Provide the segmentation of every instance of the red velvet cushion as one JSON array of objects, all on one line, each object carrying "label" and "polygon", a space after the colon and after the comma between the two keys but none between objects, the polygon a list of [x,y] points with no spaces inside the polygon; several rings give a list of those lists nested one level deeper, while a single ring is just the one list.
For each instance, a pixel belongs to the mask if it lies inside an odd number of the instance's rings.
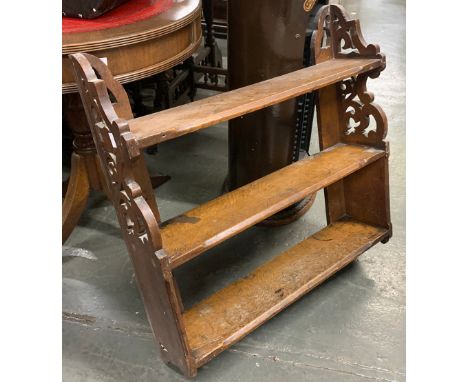
[{"label": "red velvet cushion", "polygon": [[74,33],[94,31],[118,27],[137,22],[166,11],[173,6],[173,0],[130,0],[111,11],[95,19],[90,20],[62,17],[62,33]]}]

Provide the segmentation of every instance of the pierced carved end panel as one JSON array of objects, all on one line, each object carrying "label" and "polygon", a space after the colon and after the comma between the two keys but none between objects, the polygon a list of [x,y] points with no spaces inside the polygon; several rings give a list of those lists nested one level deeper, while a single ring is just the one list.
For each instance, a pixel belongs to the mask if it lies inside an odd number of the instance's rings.
[{"label": "pierced carved end panel", "polygon": [[[381,53],[378,45],[366,43],[362,35],[359,20],[353,19],[348,15],[344,8],[338,5],[330,5],[322,8],[317,15],[318,28],[313,37],[314,52],[317,63],[323,63],[329,60],[334,60],[354,58],[375,59],[380,60],[380,65],[373,71],[353,77],[319,90],[318,105],[318,126],[321,150],[325,149],[338,143],[361,144],[388,152],[388,145],[385,139],[387,132],[387,118],[381,107],[374,103],[374,96],[367,88],[367,79],[377,78],[385,67],[385,56]],[[325,189],[328,224],[346,216],[353,216],[360,220],[390,228],[388,181],[388,158],[384,157],[374,164],[355,174]]]},{"label": "pierced carved end panel", "polygon": [[[113,80],[108,82],[102,78],[107,77],[103,68],[98,66],[99,72],[94,65],[105,65],[93,56],[96,62],[91,63],[87,56],[79,54],[73,56],[72,60],[80,92],[87,116],[106,183],[109,195],[116,209],[118,218],[124,235],[132,246],[137,247],[142,243],[150,243],[152,252],[162,249],[161,238],[157,221],[142,194],[141,188],[133,175],[133,165],[141,155],[137,144],[130,131],[126,120],[119,118],[116,112],[115,106],[122,108],[126,106],[126,99],[122,100],[123,94],[118,94],[124,89]],[[116,102],[110,101],[112,96]]]},{"label": "pierced carved end panel", "polygon": [[340,142],[368,145],[373,147],[385,149],[386,145],[384,141],[387,133],[387,118],[381,107],[373,102],[375,97],[367,88],[367,78],[377,78],[385,67],[385,55],[381,53],[378,44],[367,44],[362,35],[359,20],[351,18],[343,7],[339,5],[330,5],[322,8],[317,17],[318,28],[314,36],[314,49],[317,63],[333,59],[358,58],[371,58],[380,60],[381,64],[378,68],[370,72],[347,79],[333,86],[337,86],[337,109],[341,115],[340,128]]},{"label": "pierced carved end panel", "polygon": [[368,91],[366,86],[368,75],[365,74],[340,82],[341,107],[341,111],[344,123],[344,130],[342,133],[342,141],[348,143],[362,144],[382,149],[387,148],[384,140],[387,134],[387,118],[384,112],[380,106],[374,103],[374,94]]},{"label": "pierced carved end panel", "polygon": [[121,86],[112,77],[103,63],[95,57],[87,54],[75,54],[70,56],[79,90],[88,119],[110,198],[114,205],[123,236],[132,260],[138,285],[144,301],[146,312],[165,362],[173,364],[188,376],[194,375],[194,362],[189,352],[181,317],[181,306],[177,295],[175,282],[170,271],[167,259],[162,248],[162,241],[157,218],[144,197],[142,189],[134,174],[134,168],[142,156],[137,143],[129,129],[128,122],[118,117],[117,110],[128,115],[126,94]]}]

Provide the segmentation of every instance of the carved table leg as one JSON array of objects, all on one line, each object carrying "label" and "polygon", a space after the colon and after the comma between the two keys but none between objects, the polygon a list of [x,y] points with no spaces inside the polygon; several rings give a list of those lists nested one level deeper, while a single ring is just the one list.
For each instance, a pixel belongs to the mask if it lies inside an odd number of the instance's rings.
[{"label": "carved table leg", "polygon": [[91,189],[98,190],[102,190],[99,172],[97,166],[97,159],[93,141],[84,112],[79,94],[68,94],[63,96],[63,107],[67,123],[73,135],[73,151],[71,165],[71,172],[68,181],[68,185],[62,208],[62,243],[64,243],[73,230],[82,214],[86,206],[87,200]]},{"label": "carved table leg", "polygon": [[202,0],[203,11],[203,15],[206,25],[205,47],[206,46],[210,47],[211,50],[207,62],[211,67],[222,67],[222,55],[214,37],[213,28],[213,0]]},{"label": "carved table leg", "polygon": [[[78,222],[86,206],[90,190],[102,191],[106,193],[103,175],[98,164],[98,160],[94,144],[80,97],[77,93],[64,95],[63,100],[63,108],[68,125],[72,132],[74,137],[73,142],[73,150],[71,168],[71,172],[68,181],[68,185],[62,207],[62,244],[66,241],[69,236]],[[156,187],[166,182],[171,177],[162,175],[157,175],[149,178],[151,178],[151,184],[143,184],[145,195],[149,195],[148,200],[149,205],[153,207],[154,203],[154,197],[152,196],[151,187]],[[146,166],[142,163],[140,167],[146,172]]]},{"label": "carved table leg", "polygon": [[85,162],[81,156],[74,152],[72,155],[70,178],[69,176],[67,191],[63,202],[62,211],[62,243],[66,241],[66,240],[73,230],[85,208],[88,199],[90,186],[89,185]]},{"label": "carved table leg", "polygon": [[68,189],[69,181],[71,179],[67,178],[66,180],[62,181],[62,198],[66,198],[65,197]]}]

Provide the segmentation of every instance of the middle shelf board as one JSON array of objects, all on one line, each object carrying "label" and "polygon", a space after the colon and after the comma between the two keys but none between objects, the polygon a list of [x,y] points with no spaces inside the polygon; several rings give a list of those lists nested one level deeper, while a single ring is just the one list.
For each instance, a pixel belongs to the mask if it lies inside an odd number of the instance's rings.
[{"label": "middle shelf board", "polygon": [[218,244],[273,215],[283,209],[353,173],[384,156],[384,151],[364,146],[338,144],[315,155],[292,164],[262,178],[231,192],[227,193],[196,208],[163,223],[161,230],[163,247],[168,257],[171,268],[175,268]]}]

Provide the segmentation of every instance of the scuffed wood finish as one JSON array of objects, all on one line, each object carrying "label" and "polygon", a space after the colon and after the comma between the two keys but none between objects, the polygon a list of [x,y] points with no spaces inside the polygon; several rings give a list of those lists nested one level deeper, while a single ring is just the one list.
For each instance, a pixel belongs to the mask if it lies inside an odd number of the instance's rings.
[{"label": "scuffed wood finish", "polygon": [[137,140],[140,148],[148,147],[213,125],[228,120],[232,119],[318,89],[325,86],[359,74],[374,70],[384,65],[382,60],[377,58],[364,59],[360,58],[351,58],[340,60],[332,60],[265,81],[200,100],[195,102],[147,116],[140,117],[130,121],[130,129]]},{"label": "scuffed wood finish", "polygon": [[236,342],[349,263],[366,250],[386,236],[387,231],[383,228],[367,225],[351,219],[336,222],[265,264],[247,276],[212,295],[183,314],[184,321],[187,332],[189,344],[195,358],[198,368],[229,346]]},{"label": "scuffed wood finish", "polygon": [[161,233],[164,248],[173,269],[210,248],[248,228],[309,195],[339,180],[384,156],[386,152],[362,146],[339,144],[325,151],[303,160],[290,165],[245,186],[224,195],[186,213],[164,223]]}]

